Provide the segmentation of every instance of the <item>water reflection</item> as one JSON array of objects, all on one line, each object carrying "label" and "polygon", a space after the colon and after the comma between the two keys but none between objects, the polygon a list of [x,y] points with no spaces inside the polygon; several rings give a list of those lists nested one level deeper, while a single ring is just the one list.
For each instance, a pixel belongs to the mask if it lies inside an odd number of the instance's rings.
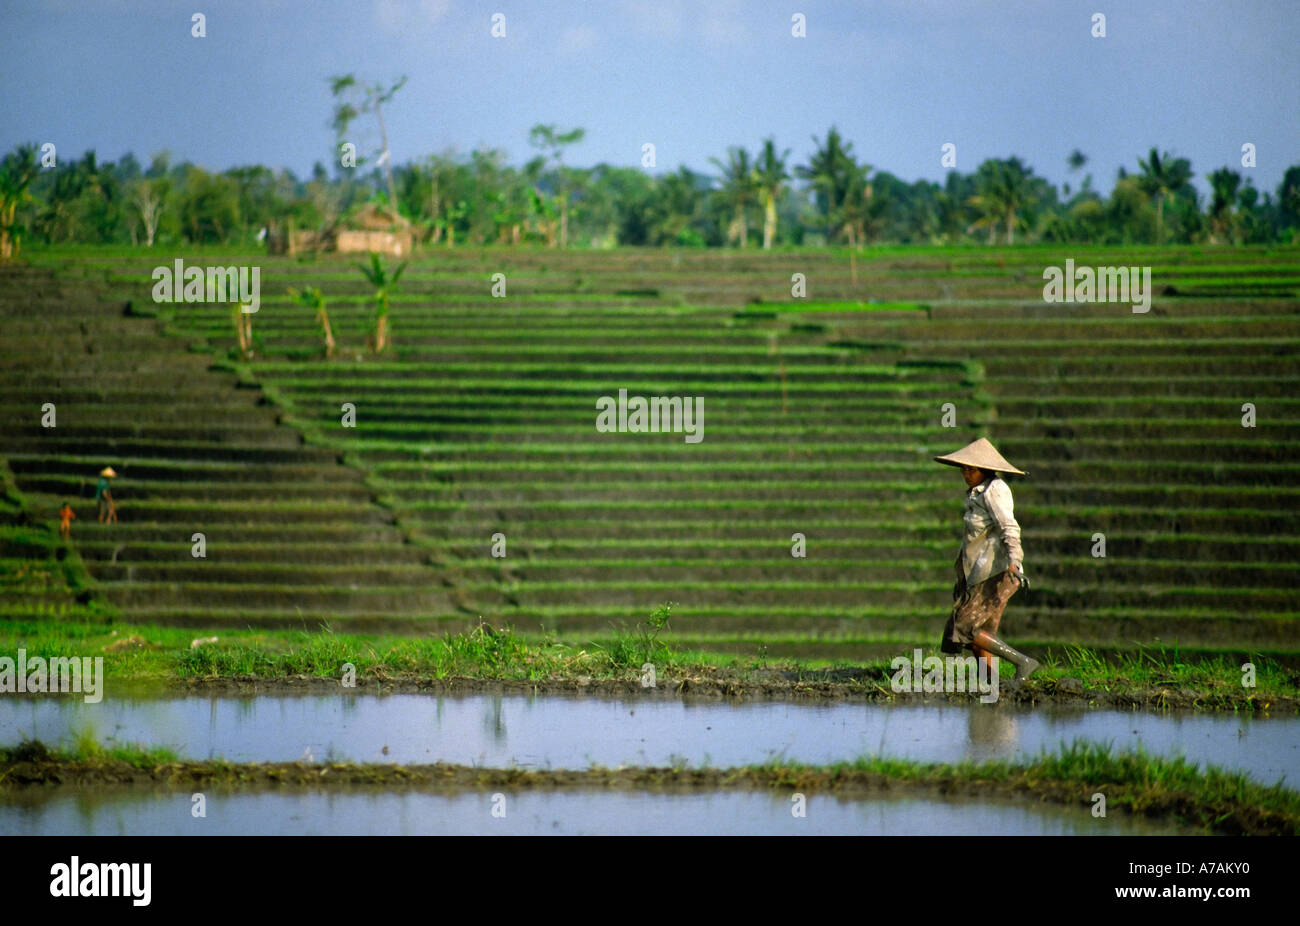
[{"label": "water reflection", "polygon": [[986,755],[1004,754],[1014,749],[1018,735],[1018,731],[1015,714],[1004,710],[973,710],[969,712],[968,731],[970,742]]},{"label": "water reflection", "polygon": [[496,744],[505,745],[507,739],[505,722],[503,716],[501,695],[491,695],[486,697],[486,713],[484,721],[484,729]]},{"label": "water reflection", "polygon": [[1003,802],[932,797],[875,797],[859,800],[809,794],[806,818],[792,818],[788,794],[757,792],[654,793],[609,791],[583,792],[507,792],[507,816],[494,819],[487,794],[467,793],[448,795],[379,791],[209,793],[206,818],[192,817],[187,793],[136,791],[115,794],[17,793],[0,803],[0,835],[293,835],[542,834],[833,835],[1171,835],[1181,832],[1171,824],[1148,821],[1113,812],[1106,818],[1093,818],[1087,806],[1058,807],[1031,801]]},{"label": "water reflection", "polygon": [[777,760],[822,764],[876,754],[932,762],[1028,758],[1077,738],[1112,743],[1120,750],[1137,748],[1246,771],[1265,783],[1300,781],[1300,718],[1135,712],[996,705],[904,705],[689,701],[667,698],[614,699],[496,694],[463,696],[337,694],[328,696],[250,697],[113,698],[94,705],[67,699],[0,698],[0,743],[14,744],[27,735],[62,744],[88,726],[101,741],[164,746],[188,758],[220,757],[233,761],[348,760],[362,762],[428,763],[438,761],[499,767],[566,768],[680,764],[730,766]]}]

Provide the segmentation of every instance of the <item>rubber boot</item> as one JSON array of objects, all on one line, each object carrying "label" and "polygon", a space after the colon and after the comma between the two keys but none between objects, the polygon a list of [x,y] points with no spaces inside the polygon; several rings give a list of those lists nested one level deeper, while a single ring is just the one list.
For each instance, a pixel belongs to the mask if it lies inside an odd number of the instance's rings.
[{"label": "rubber boot", "polygon": [[1024,681],[1040,667],[1040,662],[1013,648],[996,636],[986,631],[980,630],[974,636],[974,642],[981,648],[997,656],[1005,658],[1012,662],[1016,667],[1014,682],[1018,684]]}]

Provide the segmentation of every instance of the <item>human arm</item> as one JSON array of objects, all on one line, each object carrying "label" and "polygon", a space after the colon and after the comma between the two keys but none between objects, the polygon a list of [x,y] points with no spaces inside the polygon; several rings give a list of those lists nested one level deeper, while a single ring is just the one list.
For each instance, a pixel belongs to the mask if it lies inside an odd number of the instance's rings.
[{"label": "human arm", "polygon": [[993,481],[984,495],[989,512],[999,527],[1011,561],[1011,573],[1016,574],[1020,573],[1023,556],[1020,527],[1014,516],[1014,504],[1010,488],[1001,479]]}]

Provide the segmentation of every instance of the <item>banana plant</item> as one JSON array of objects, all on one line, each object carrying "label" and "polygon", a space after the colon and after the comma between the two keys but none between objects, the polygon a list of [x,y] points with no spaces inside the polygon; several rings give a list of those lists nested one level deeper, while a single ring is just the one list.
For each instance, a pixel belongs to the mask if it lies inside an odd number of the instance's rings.
[{"label": "banana plant", "polygon": [[316,313],[315,319],[322,327],[327,357],[334,357],[336,345],[326,308],[326,301],[322,292],[319,288],[313,286],[302,289],[288,288],[288,295],[299,304],[307,308],[314,309]]},{"label": "banana plant", "polygon": [[251,359],[253,355],[254,343],[252,329],[252,315],[243,311],[242,303],[238,300],[229,303],[236,332],[240,354],[243,359]]},{"label": "banana plant", "polygon": [[372,352],[379,353],[386,349],[390,341],[388,331],[389,295],[396,287],[406,265],[405,261],[390,273],[379,253],[371,252],[369,265],[361,264],[356,265],[375,289],[376,307],[375,325],[371,341]]}]

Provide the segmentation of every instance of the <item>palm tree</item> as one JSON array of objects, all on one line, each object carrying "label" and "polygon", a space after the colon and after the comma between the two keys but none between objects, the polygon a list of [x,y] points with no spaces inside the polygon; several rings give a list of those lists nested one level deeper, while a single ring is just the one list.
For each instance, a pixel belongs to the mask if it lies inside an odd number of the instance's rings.
[{"label": "palm tree", "polygon": [[727,240],[739,239],[741,248],[747,247],[748,230],[747,213],[749,205],[756,200],[758,191],[755,167],[751,164],[748,151],[742,147],[730,147],[728,151],[728,160],[725,164],[713,156],[709,160],[723,171],[722,179],[723,183],[722,196],[731,202],[734,210],[733,219],[728,229]]},{"label": "palm tree", "polygon": [[868,232],[868,228],[878,216],[878,210],[873,208],[873,186],[867,180],[866,174],[867,168],[863,166],[855,169],[846,188],[843,201],[836,212],[836,223],[852,248],[859,249]]},{"label": "palm tree", "polygon": [[1139,187],[1149,196],[1155,198],[1157,213],[1157,243],[1163,243],[1163,210],[1165,200],[1178,194],[1188,183],[1193,176],[1189,161],[1183,157],[1175,159],[1167,152],[1162,155],[1153,146],[1147,160],[1139,159],[1142,174],[1138,179]]},{"label": "palm tree", "polygon": [[989,244],[994,244],[997,224],[1004,224],[1006,228],[1006,242],[1014,245],[1014,231],[1017,226],[1024,227],[1025,223],[1022,213],[1032,207],[1036,197],[1031,185],[1031,172],[1016,156],[1005,160],[987,160],[979,166],[976,176],[977,194],[968,200],[981,214],[972,227],[989,227]]},{"label": "palm tree", "polygon": [[[1076,147],[1067,158],[1067,164],[1071,174],[1081,170],[1088,161],[1088,157]],[[1064,195],[1068,198],[1071,193],[1071,187],[1068,182],[1064,184]]]},{"label": "palm tree", "polygon": [[1242,179],[1240,174],[1225,167],[1210,173],[1208,179],[1212,188],[1212,199],[1209,212],[1210,226],[1216,237],[1220,236],[1231,241],[1236,220],[1232,211]]},{"label": "palm tree", "polygon": [[978,194],[968,199],[968,204],[976,209],[978,214],[968,230],[982,228],[988,228],[988,239],[987,244],[991,246],[996,244],[996,237],[997,227],[1001,219],[1000,207],[994,197],[986,194]]},{"label": "palm tree", "polygon": [[701,177],[682,164],[677,171],[658,178],[646,210],[646,219],[650,241],[654,244],[676,245],[686,243],[694,239],[692,224],[698,214],[702,196]]},{"label": "palm tree", "polygon": [[848,239],[850,247],[850,268],[852,285],[857,286],[856,253],[868,232],[868,226],[874,225],[879,213],[872,200],[873,194],[872,186],[866,179],[866,167],[855,168],[845,192],[843,201],[835,214],[835,222]]},{"label": "palm tree", "polygon": [[764,211],[763,249],[770,249],[776,232],[777,222],[777,204],[784,191],[784,181],[791,179],[785,168],[790,148],[777,155],[774,139],[770,138],[764,141],[762,151],[758,158],[754,169],[758,195]]},{"label": "palm tree", "polygon": [[305,307],[315,310],[317,322],[322,326],[326,349],[326,357],[333,357],[336,345],[326,308],[326,302],[322,291],[317,287],[305,287],[302,291],[292,287],[288,289],[288,295],[297,302]]},{"label": "palm tree", "polygon": [[390,273],[387,269],[382,257],[378,253],[370,252],[370,265],[356,264],[375,290],[376,306],[376,320],[371,342],[372,351],[379,354],[389,345],[387,322],[390,294],[397,285],[406,263],[399,265],[396,270]]},{"label": "palm tree", "polygon": [[35,144],[28,144],[19,146],[0,162],[0,260],[9,260],[16,252],[20,243],[20,234],[16,221],[17,207],[33,199],[28,189],[38,170]]},{"label": "palm tree", "polygon": [[859,171],[864,173],[870,171],[870,166],[858,165],[852,153],[852,142],[845,142],[833,125],[827,134],[825,142],[818,142],[814,135],[813,141],[818,147],[808,164],[796,167],[796,172],[800,177],[810,180],[824,208],[827,219],[828,241],[833,237],[839,208],[847,196],[855,174]]},{"label": "palm tree", "polygon": [[1021,213],[1032,208],[1036,200],[1030,181],[1033,170],[1022,164],[1018,158],[1012,157],[1003,163],[1003,189],[1002,198],[1005,211],[1008,244],[1014,244],[1014,231],[1017,225],[1024,227],[1026,223]]},{"label": "palm tree", "polygon": [[47,189],[41,211],[36,218],[36,224],[45,239],[52,242],[75,240],[78,236],[74,212],[74,205],[87,185],[79,162],[69,162],[52,170],[53,182]]},{"label": "palm tree", "polygon": [[119,221],[120,185],[115,173],[113,163],[100,163],[93,151],[87,151],[74,167],[81,177],[77,206],[77,217],[84,226],[84,235],[91,236],[89,240],[111,241]]}]

